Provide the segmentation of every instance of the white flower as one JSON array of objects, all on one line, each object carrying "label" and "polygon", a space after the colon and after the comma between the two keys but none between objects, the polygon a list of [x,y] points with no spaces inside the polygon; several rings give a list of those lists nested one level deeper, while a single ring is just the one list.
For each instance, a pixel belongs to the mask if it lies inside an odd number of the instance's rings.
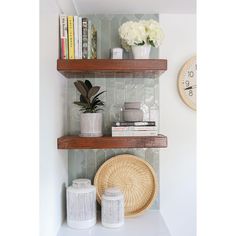
[{"label": "white flower", "polygon": [[160,27],[159,23],[157,21],[150,19],[152,20],[142,20],[138,22],[129,21],[122,24],[120,28],[119,29],[119,34],[121,38],[122,46],[127,50],[131,47],[129,46],[140,45],[149,44],[155,47],[158,47],[161,43],[164,37],[163,31]]},{"label": "white flower", "polygon": [[119,28],[119,32],[121,39],[122,39],[130,46],[139,44],[145,42],[146,38],[146,33],[144,25],[141,24],[137,22],[130,21],[125,23]]}]

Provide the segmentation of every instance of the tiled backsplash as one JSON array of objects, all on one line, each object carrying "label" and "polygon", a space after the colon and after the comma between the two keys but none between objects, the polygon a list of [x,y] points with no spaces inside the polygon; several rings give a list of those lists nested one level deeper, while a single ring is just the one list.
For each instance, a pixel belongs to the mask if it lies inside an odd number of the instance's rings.
[{"label": "tiled backsplash", "polygon": [[[157,14],[151,14],[147,15],[143,14],[136,14],[124,15],[119,14],[115,15],[92,15],[84,16],[89,18],[95,26],[97,30],[97,57],[102,59],[109,58],[110,53],[109,49],[111,48],[120,47],[120,41],[118,31],[119,28],[124,22],[132,20],[133,21],[153,19],[158,21],[159,18]],[[152,48],[150,56],[152,58],[157,58],[158,53],[158,49]],[[132,58],[132,53],[125,53],[123,58]]]},{"label": "tiled backsplash", "polygon": [[[107,91],[100,96],[101,100],[105,102],[105,105],[103,115],[103,130],[104,134],[111,134],[111,125],[113,121],[122,121],[123,117],[122,114],[124,102],[141,102],[141,107],[144,113],[144,120],[154,120],[159,125],[159,79],[157,78],[101,78],[89,78],[89,79],[93,85],[96,85],[101,87],[100,91]],[[80,93],[76,89],[74,85],[75,79],[70,79],[68,82],[68,126],[69,134],[79,134],[79,113],[79,107],[72,102],[79,101]]]},{"label": "tiled backsplash", "polygon": [[[71,184],[73,179],[80,178],[86,178],[93,179],[98,168],[107,160],[112,157],[116,155],[123,154],[130,154],[135,155],[145,160],[151,164],[155,171],[159,180],[159,149],[146,149],[140,148],[142,149],[112,149],[100,150],[96,149],[92,150],[88,149],[89,150],[70,150],[69,153],[68,163],[69,175],[69,184]],[[159,192],[157,198],[153,204],[152,209],[159,209],[159,202],[160,192]],[[159,191],[159,187],[158,190]]]},{"label": "tiled backsplash", "polygon": [[[132,75],[127,78],[122,78],[115,74],[111,74],[110,78],[96,74],[89,79],[93,85],[101,86],[101,91],[105,90],[106,92],[100,97],[105,103],[103,115],[103,130],[104,134],[111,134],[111,122],[122,120],[122,111],[124,102],[141,102],[144,113],[144,120],[155,120],[159,127],[159,78],[134,78]],[[155,170],[159,180],[159,149],[126,149],[86,150],[70,150],[68,155],[69,183],[70,184],[74,178],[88,178],[93,180],[97,169],[100,167],[103,162],[116,155],[127,153],[135,155],[149,162]],[[148,19],[152,18],[158,20],[158,15],[115,15],[113,16],[88,16],[96,25],[98,32],[98,54],[99,58],[108,58],[109,54],[109,48],[114,47],[120,47],[118,33],[118,29],[119,25],[128,20]],[[79,134],[79,107],[73,104],[74,101],[78,101],[80,95],[75,88],[74,83],[77,79],[69,79],[67,88],[68,100],[67,108],[68,134]],[[159,203],[160,191],[158,196],[152,207],[154,209],[159,209]],[[158,58],[158,49],[152,49],[152,58]],[[125,57],[131,57],[127,53]]]}]

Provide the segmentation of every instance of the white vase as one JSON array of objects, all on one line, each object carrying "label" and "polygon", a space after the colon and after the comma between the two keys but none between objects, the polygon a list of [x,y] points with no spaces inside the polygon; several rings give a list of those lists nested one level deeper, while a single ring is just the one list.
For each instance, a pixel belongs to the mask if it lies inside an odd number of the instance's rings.
[{"label": "white vase", "polygon": [[151,48],[151,45],[144,45],[140,46],[132,46],[132,51],[134,59],[149,59],[150,52]]},{"label": "white vase", "polygon": [[80,114],[80,136],[85,137],[100,137],[103,135],[102,132],[102,113],[84,113]]}]

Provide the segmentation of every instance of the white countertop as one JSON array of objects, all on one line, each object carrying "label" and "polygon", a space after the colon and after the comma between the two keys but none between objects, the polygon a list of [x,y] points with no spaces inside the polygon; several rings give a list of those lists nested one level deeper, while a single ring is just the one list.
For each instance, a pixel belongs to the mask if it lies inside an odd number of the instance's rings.
[{"label": "white countertop", "polygon": [[129,218],[125,219],[125,224],[121,228],[115,229],[106,228],[101,225],[100,220],[98,222],[95,226],[89,229],[85,230],[77,230],[69,228],[65,222],[59,231],[57,236],[170,236],[168,229],[159,211],[157,210],[150,210],[140,216],[133,218]]}]

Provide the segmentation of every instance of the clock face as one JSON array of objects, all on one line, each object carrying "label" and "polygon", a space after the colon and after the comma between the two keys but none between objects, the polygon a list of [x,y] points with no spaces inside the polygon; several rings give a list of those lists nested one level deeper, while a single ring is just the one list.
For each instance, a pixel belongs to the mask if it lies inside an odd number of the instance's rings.
[{"label": "clock face", "polygon": [[196,72],[197,67],[196,62],[196,56],[195,56],[191,58],[184,64],[179,73],[178,82],[178,87],[180,95],[182,99],[185,103],[187,105],[191,108],[195,110],[196,110],[196,103],[197,83],[196,85],[197,80],[197,76]]}]

